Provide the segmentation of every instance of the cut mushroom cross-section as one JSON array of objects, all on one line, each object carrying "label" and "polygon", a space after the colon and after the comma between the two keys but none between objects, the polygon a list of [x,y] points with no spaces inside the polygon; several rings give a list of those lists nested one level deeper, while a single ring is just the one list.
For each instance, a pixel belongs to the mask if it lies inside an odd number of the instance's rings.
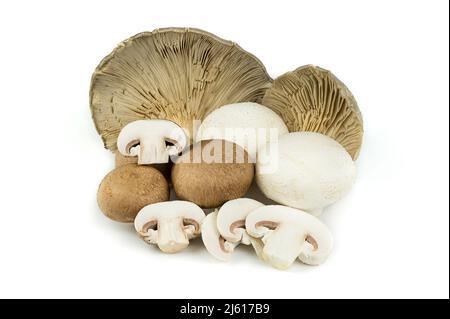
[{"label": "cut mushroom cross-section", "polygon": [[184,249],[189,245],[189,239],[200,235],[200,226],[205,216],[203,210],[193,203],[185,201],[171,201],[158,203],[146,206],[137,215],[134,222],[135,228],[139,235],[148,243],[153,244],[157,244],[161,251],[168,253],[174,253]]},{"label": "cut mushroom cross-section", "polygon": [[[125,126],[121,131],[117,140],[117,146],[120,153],[126,156],[138,156],[138,164],[142,164],[165,163],[169,162],[169,156],[176,155],[182,151],[187,146],[188,142],[187,136],[182,128],[173,122],[166,120],[154,119],[156,120],[140,120],[132,122]],[[174,145],[166,145],[167,141]]]},{"label": "cut mushroom cross-section", "polygon": [[317,218],[307,213],[300,210],[284,206],[276,205],[270,205],[256,209],[247,216],[246,221],[246,230],[252,237],[262,238],[264,245],[261,258],[276,268],[282,269],[286,269],[294,262],[297,257],[304,263],[311,265],[318,265],[322,263],[326,260],[332,249],[333,244],[332,235],[326,226]]},{"label": "cut mushroom cross-section", "polygon": [[234,249],[241,243],[247,245],[252,245],[258,257],[261,255],[262,247],[262,243],[260,239],[249,236],[245,229],[245,221],[246,217],[249,213],[257,208],[264,206],[263,204],[255,200],[246,198],[242,198],[229,201],[222,206],[219,210],[209,214],[204,220],[202,224],[202,239],[209,253],[218,259],[224,261],[228,261]]}]

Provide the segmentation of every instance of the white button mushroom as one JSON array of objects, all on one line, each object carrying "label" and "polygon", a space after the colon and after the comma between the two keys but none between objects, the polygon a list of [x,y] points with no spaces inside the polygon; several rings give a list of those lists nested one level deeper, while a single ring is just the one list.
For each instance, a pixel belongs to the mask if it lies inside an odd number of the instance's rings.
[{"label": "white button mushroom", "polygon": [[323,208],[335,202],[344,196],[350,189],[356,177],[356,168],[350,155],[338,142],[322,134],[310,132],[296,132],[284,135],[279,138],[278,144],[267,144],[260,150],[256,165],[256,180],[257,184],[266,197],[285,205],[304,210],[315,215],[319,215]]},{"label": "white button mushroom", "polygon": [[189,239],[196,237],[200,234],[200,226],[205,216],[203,210],[193,203],[185,201],[172,201],[168,202],[163,202],[149,205],[140,210],[136,217],[134,222],[135,228],[139,235],[148,243],[153,244],[157,244],[161,251],[168,253],[174,253],[186,248],[189,244]]},{"label": "white button mushroom", "polygon": [[[138,156],[138,164],[142,164],[165,163],[169,162],[169,156],[176,155],[182,151],[188,145],[188,139],[183,129],[173,122],[166,120],[154,119],[152,120],[140,120],[132,122],[123,127],[117,139],[117,146],[120,153],[126,156]],[[175,145],[166,146],[166,141]]]},{"label": "white button mushroom", "polygon": [[241,243],[247,245],[252,245],[259,257],[262,249],[261,240],[252,237],[248,235],[245,229],[245,220],[248,214],[257,208],[264,206],[263,204],[255,200],[247,198],[241,198],[234,200],[228,201],[219,210],[209,214],[204,220],[202,224],[202,239],[209,253],[218,259],[224,261],[228,261],[234,249]]},{"label": "white button mushroom", "polygon": [[253,102],[243,102],[223,106],[210,113],[203,121],[198,130],[196,141],[215,139],[224,139],[237,144],[244,148],[248,152],[251,159],[255,160],[257,151],[260,146],[265,144],[272,138],[278,138],[278,136],[288,133],[288,129],[284,122],[275,112],[264,106]]},{"label": "white button mushroom", "polygon": [[262,259],[278,269],[286,269],[294,262],[297,257],[304,263],[311,265],[317,265],[322,263],[326,260],[332,249],[333,244],[332,235],[326,226],[317,218],[303,211],[288,207],[279,205],[269,205],[257,209],[251,212],[246,219],[246,229],[249,235],[258,238],[262,238],[264,245],[262,252]]}]

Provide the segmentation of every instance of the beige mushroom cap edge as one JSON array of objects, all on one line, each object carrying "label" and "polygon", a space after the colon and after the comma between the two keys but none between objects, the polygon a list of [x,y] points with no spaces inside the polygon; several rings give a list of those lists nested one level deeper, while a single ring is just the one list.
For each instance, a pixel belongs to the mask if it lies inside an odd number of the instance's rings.
[{"label": "beige mushroom cap edge", "polygon": [[233,42],[224,40],[210,33],[198,29],[188,28],[165,28],[138,34],[122,42],[107,56],[100,62],[92,76],[90,88],[90,107],[95,126],[103,141],[106,148],[112,151],[117,150],[116,141],[121,128],[133,121],[143,119],[163,119],[170,120],[187,130],[192,138],[192,120],[201,120],[215,109],[223,105],[245,101],[260,102],[271,81],[263,64],[254,56],[241,48]]}]

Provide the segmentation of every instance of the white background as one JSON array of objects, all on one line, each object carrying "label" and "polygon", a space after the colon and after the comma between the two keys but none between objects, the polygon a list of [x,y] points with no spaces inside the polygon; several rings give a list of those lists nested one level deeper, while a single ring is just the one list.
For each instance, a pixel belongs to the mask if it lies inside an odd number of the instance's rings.
[{"label": "white background", "polygon": [[[449,100],[448,1],[175,1],[2,1],[0,5],[0,162],[0,297],[113,297],[176,298],[217,297],[314,298],[449,297]],[[273,269],[261,262],[247,249],[239,248],[230,263],[222,263],[211,258],[198,239],[179,255],[166,255],[139,240],[131,225],[118,224],[105,218],[96,206],[96,190],[103,176],[113,168],[113,156],[104,149],[91,120],[88,102],[90,77],[98,62],[121,41],[138,32],[172,26],[198,27],[235,42],[261,59],[273,78],[302,65],[312,63],[331,70],[351,89],[359,103],[365,122],[365,137],[361,155],[357,162],[359,174],[357,182],[350,194],[325,212],[322,218],[334,233],[336,246],[328,261],[317,268],[296,263],[290,270],[284,272]]]}]

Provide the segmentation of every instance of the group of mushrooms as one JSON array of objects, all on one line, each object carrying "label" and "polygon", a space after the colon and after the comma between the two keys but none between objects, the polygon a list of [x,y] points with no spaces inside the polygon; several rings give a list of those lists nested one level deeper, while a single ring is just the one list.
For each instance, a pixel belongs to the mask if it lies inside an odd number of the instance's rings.
[{"label": "group of mushrooms", "polygon": [[[216,258],[227,261],[238,244],[251,245],[259,258],[278,269],[287,269],[297,258],[305,264],[316,265],[323,263],[332,250],[333,238],[326,225],[317,218],[323,209],[343,197],[353,185],[356,175],[354,161],[358,157],[363,135],[362,118],[353,95],[331,72],[309,64],[271,80],[261,61],[232,42],[226,41],[204,31],[188,28],[169,28],[141,33],[123,42],[99,64],[92,77],[90,93],[90,104],[94,122],[106,148],[115,153],[115,169],[106,175],[98,189],[97,200],[101,211],[111,219],[121,222],[133,223],[138,234],[146,243],[157,244],[162,252],[175,253],[187,247],[190,239],[201,235],[206,249]],[[277,204],[266,205],[252,198],[245,197],[254,179],[264,195]],[[171,187],[177,200],[170,200]]]}]

